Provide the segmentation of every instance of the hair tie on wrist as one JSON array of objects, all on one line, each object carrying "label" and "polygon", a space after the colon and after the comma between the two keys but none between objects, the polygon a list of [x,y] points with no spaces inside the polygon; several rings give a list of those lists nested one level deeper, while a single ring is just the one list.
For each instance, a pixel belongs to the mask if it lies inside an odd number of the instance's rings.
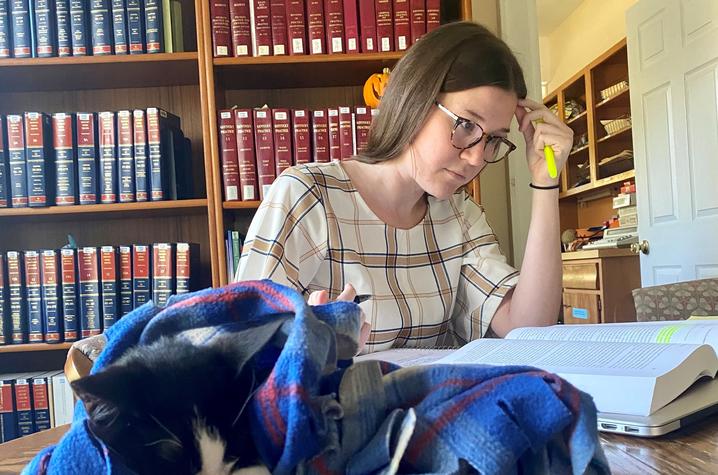
[{"label": "hair tie on wrist", "polygon": [[544,186],[534,185],[533,183],[529,183],[529,186],[534,189],[543,190],[548,190],[557,189],[561,186],[559,184],[548,186]]}]

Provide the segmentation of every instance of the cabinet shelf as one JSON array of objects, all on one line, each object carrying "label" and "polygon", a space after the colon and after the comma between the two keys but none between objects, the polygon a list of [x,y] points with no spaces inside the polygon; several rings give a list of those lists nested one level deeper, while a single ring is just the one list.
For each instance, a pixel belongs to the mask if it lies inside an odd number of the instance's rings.
[{"label": "cabinet shelf", "polygon": [[381,72],[384,67],[392,67],[403,56],[403,52],[382,53],[336,54],[310,55],[216,58],[213,61],[217,81],[226,88],[237,89],[263,89],[341,86],[361,86],[371,74]]},{"label": "cabinet shelf", "polygon": [[618,184],[630,179],[635,178],[635,170],[628,170],[628,171],[615,175],[610,176],[605,178],[599,179],[592,183],[588,183],[574,188],[571,188],[559,194],[559,199],[569,198],[587,192]]},{"label": "cabinet shelf", "polygon": [[195,85],[199,82],[198,59],[197,52],[152,54],[93,56],[58,58],[13,58],[0,60],[0,93],[83,90],[188,85]]},{"label": "cabinet shelf", "polygon": [[572,118],[566,122],[567,125],[571,125],[576,123],[587,118],[587,110],[585,110],[573,118]]},{"label": "cabinet shelf", "polygon": [[629,87],[625,88],[616,94],[603,100],[595,104],[595,108],[616,107],[630,107],[630,100]]},{"label": "cabinet shelf", "polygon": [[617,132],[610,134],[607,135],[597,140],[597,143],[603,143],[611,140],[617,137],[621,137],[632,130],[631,126],[622,129]]}]

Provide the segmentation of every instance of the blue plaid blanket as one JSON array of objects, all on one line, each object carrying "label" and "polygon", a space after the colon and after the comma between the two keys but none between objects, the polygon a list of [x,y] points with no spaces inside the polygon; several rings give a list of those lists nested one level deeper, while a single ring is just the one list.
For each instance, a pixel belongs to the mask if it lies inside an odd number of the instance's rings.
[{"label": "blue plaid blanket", "polygon": [[[402,368],[375,361],[351,362],[357,351],[361,315],[357,305],[343,301],[310,308],[299,293],[268,281],[238,283],[172,298],[164,309],[148,304],[128,314],[106,332],[108,343],[91,371],[98,372],[115,361],[130,347],[151,343],[164,336],[186,338],[198,345],[211,345],[216,335],[247,331],[278,317],[286,319],[272,339],[258,351],[256,361],[271,365],[272,371],[255,396],[251,413],[252,427],[261,456],[275,474],[303,473],[320,474],[465,473],[610,473],[596,435],[596,408],[590,398],[553,374],[526,367],[495,367],[442,365]],[[43,449],[24,470],[23,474],[125,474],[129,472],[87,429],[85,408],[78,402],[72,427],[56,446]]]}]

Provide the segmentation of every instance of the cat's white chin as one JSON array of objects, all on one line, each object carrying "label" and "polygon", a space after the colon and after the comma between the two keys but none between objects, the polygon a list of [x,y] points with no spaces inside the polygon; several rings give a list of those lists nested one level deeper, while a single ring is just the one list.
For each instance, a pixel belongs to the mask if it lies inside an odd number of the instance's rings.
[{"label": "cat's white chin", "polygon": [[232,475],[270,475],[271,473],[266,466],[260,465],[250,467],[246,467],[232,472]]}]

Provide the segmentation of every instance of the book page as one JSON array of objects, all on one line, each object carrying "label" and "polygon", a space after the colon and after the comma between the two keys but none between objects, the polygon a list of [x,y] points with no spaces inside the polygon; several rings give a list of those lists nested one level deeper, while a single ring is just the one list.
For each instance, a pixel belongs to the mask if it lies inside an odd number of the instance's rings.
[{"label": "book page", "polygon": [[589,394],[594,398],[599,411],[641,415],[648,415],[677,397],[701,376],[707,375],[713,377],[718,369],[718,360],[713,350],[708,346],[688,345],[667,345],[632,343],[509,340],[485,339],[472,342],[435,363],[445,364],[529,365],[555,373]]},{"label": "book page", "polygon": [[710,346],[718,353],[718,322],[702,321],[689,321],[650,322],[574,325],[555,325],[548,327],[530,327],[513,329],[505,339],[528,340],[584,341],[591,342],[610,342],[665,343],[706,344]]},{"label": "book page", "polygon": [[367,360],[376,360],[387,361],[402,366],[413,366],[431,364],[457,350],[447,349],[401,348],[382,351],[358,356],[353,359],[356,362]]}]

